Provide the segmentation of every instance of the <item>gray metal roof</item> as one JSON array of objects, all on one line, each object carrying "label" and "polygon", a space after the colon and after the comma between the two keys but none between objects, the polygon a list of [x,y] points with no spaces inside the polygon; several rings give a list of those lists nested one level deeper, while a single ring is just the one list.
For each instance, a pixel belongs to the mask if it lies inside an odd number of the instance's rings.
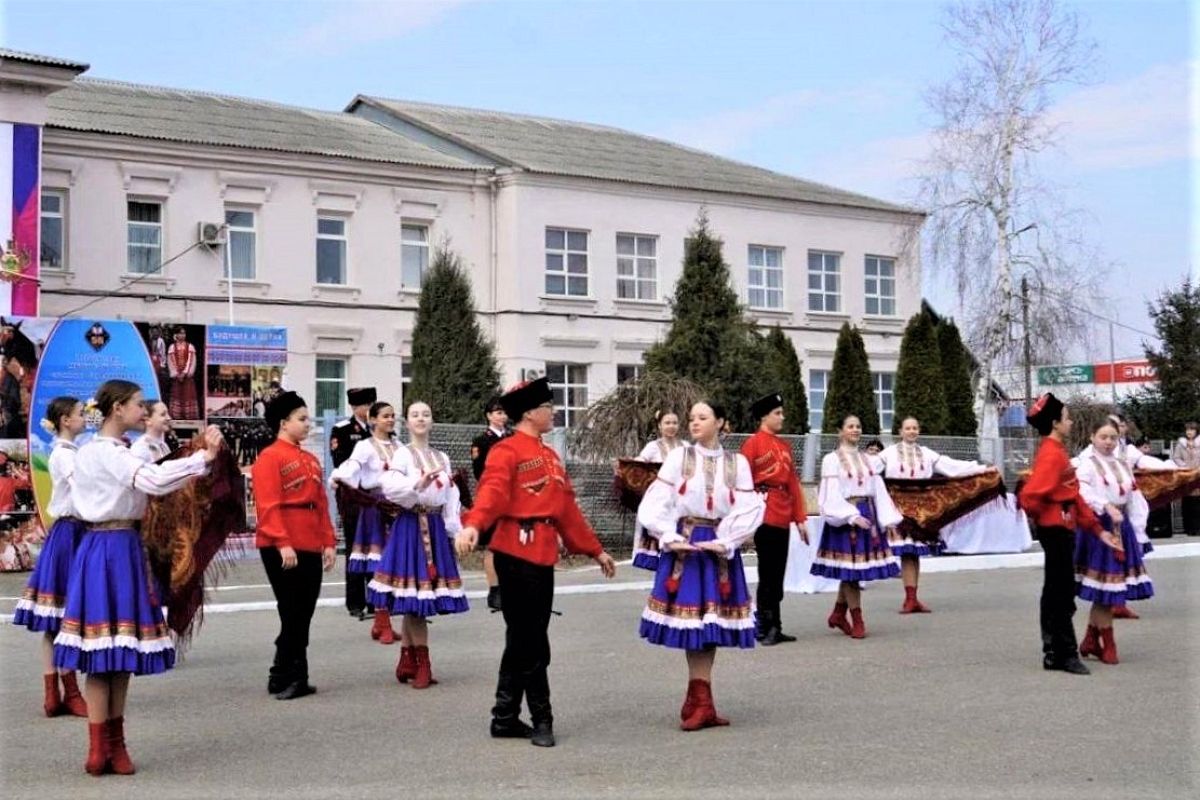
[{"label": "gray metal roof", "polygon": [[13,61],[62,67],[82,72],[89,68],[88,64],[55,57],[13,50],[5,48],[0,48],[0,59]]},{"label": "gray metal roof", "polygon": [[376,123],[345,113],[306,109],[261,101],[190,91],[79,78],[68,87],[48,97],[49,127],[124,135],[162,140],[329,156],[447,168],[478,169],[461,160],[399,136]]},{"label": "gray metal roof", "polygon": [[352,112],[362,104],[379,108],[401,119],[495,158],[498,163],[521,167],[532,172],[784,199],[911,213],[913,209],[750,165],[659,139],[607,126],[482,110],[419,103],[359,95],[347,108]]}]

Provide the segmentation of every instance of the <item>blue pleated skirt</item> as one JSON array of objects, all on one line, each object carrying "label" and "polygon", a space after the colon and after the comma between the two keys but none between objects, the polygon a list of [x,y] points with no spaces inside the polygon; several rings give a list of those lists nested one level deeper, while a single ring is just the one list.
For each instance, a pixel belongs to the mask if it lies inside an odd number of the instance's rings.
[{"label": "blue pleated skirt", "polygon": [[812,575],[850,582],[863,582],[894,578],[900,574],[899,560],[892,552],[889,546],[886,533],[880,530],[873,503],[868,497],[855,502],[860,515],[874,523],[878,532],[876,536],[869,530],[864,530],[851,525],[837,525],[825,524],[817,552],[810,570]]},{"label": "blue pleated skirt", "polygon": [[85,524],[76,518],[59,518],[52,524],[21,598],[15,607],[14,624],[26,627],[29,631],[57,633],[60,627],[66,605],[68,581],[75,552],[86,529]]},{"label": "blue pleated skirt", "polygon": [[[1153,584],[1144,564],[1142,547],[1137,538],[1129,519],[1125,517],[1120,530],[1125,562],[1118,561],[1115,551],[1089,532],[1081,531],[1076,532],[1075,563],[1077,596],[1084,600],[1111,606],[1123,606],[1129,601],[1149,599],[1154,593]],[[1107,530],[1112,528],[1112,518],[1106,513],[1099,516]]]},{"label": "blue pleated skirt", "polygon": [[392,614],[409,614],[427,617],[442,614],[462,613],[469,609],[450,539],[440,512],[423,514],[428,527],[433,570],[431,575],[418,515],[408,510],[399,516],[393,524],[379,566],[367,588],[368,600],[376,609],[387,610]]}]

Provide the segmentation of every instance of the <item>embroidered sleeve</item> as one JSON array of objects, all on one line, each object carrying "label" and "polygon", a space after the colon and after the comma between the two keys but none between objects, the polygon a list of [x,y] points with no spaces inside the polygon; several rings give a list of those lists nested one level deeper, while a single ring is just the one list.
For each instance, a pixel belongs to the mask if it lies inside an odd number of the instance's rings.
[{"label": "embroidered sleeve", "polygon": [[822,463],[821,480],[818,491],[818,509],[828,523],[834,525],[845,525],[859,515],[857,508],[846,500],[842,493],[840,469],[840,465],[835,452],[824,456]]},{"label": "embroidered sleeve", "polygon": [[721,521],[716,532],[717,537],[731,554],[753,535],[762,522],[766,504],[764,498],[754,490],[754,484],[749,463],[743,455],[727,452],[725,457],[736,459],[736,485],[732,507]]}]

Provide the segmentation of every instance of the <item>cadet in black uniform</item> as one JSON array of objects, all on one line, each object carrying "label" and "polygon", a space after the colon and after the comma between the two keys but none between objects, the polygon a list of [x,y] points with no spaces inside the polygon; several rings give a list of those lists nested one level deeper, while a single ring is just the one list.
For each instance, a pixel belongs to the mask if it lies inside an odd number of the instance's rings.
[{"label": "cadet in black uniform", "polygon": [[[374,387],[352,388],[347,391],[347,399],[352,411],[352,417],[334,424],[330,440],[330,450],[333,466],[337,467],[350,456],[358,442],[370,436],[368,417],[369,408],[376,400],[377,393]],[[357,507],[351,504],[339,505],[339,511],[342,521],[346,555],[345,589],[346,607],[351,615],[363,620],[373,609],[367,609],[366,594],[366,583],[369,576],[362,574],[353,574],[348,571],[348,556],[353,545],[358,519]]]},{"label": "cadet in black uniform", "polygon": [[[485,414],[489,427],[473,440],[471,450],[472,468],[477,483],[483,472],[488,452],[492,445],[511,434],[507,427],[508,418],[498,396],[493,396],[485,406]],[[478,546],[484,550],[484,567],[488,588],[487,606],[494,612],[501,609],[500,590],[492,552],[488,547],[495,527],[487,529],[480,534]]]}]

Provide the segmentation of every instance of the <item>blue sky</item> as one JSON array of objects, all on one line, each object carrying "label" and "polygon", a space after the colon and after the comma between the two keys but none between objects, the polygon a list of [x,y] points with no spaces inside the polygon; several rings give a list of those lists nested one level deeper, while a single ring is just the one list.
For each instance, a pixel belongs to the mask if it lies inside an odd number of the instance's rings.
[{"label": "blue sky", "polygon": [[[596,122],[661,136],[777,170],[894,200],[910,199],[913,159],[922,153],[930,119],[920,103],[923,89],[948,75],[953,62],[941,42],[941,4],[930,0],[855,2],[452,2],[261,0],[257,2],[57,2],[53,0],[0,0],[0,39],[9,47],[87,61],[94,76],[231,94],[339,110],[358,92]],[[1088,234],[1113,266],[1109,301],[1095,311],[1148,331],[1145,302],[1190,272],[1200,276],[1200,236],[1192,222],[1200,211],[1198,120],[1189,117],[1200,104],[1197,7],[1185,0],[1073,3],[1098,46],[1098,63],[1089,84],[1060,91],[1055,111],[1064,133],[1047,177],[1063,188],[1067,202],[1089,214]],[[926,271],[925,293],[945,310],[957,313],[946,277]],[[1139,354],[1139,334],[1118,332],[1118,356]]]}]

